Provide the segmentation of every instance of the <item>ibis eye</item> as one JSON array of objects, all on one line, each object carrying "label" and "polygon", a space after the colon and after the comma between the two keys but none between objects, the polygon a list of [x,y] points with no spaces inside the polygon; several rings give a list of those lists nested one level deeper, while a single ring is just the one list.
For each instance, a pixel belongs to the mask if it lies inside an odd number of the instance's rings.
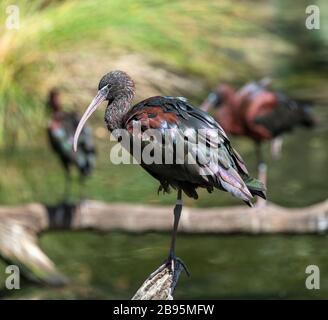
[{"label": "ibis eye", "polygon": [[109,92],[110,89],[110,85],[108,84],[106,85],[99,90],[100,91],[102,95],[107,96]]}]

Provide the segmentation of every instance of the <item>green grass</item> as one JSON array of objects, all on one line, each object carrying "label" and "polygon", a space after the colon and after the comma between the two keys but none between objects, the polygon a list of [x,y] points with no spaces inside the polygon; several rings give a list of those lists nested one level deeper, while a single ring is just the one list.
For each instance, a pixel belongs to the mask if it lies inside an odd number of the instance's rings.
[{"label": "green grass", "polygon": [[[44,93],[53,83],[49,80],[56,75],[59,86],[63,75],[56,72],[62,62],[60,54],[54,57],[53,53],[72,51],[77,53],[90,52],[96,47],[101,48],[101,54],[110,57],[112,52],[121,52],[138,53],[149,57],[158,63],[179,72],[203,77],[207,83],[213,85],[219,77],[241,81],[267,73],[274,67],[276,59],[269,59],[277,53],[288,51],[289,45],[263,27],[274,15],[273,7],[257,4],[257,10],[252,10],[254,4],[250,1],[236,1],[233,5],[227,0],[216,2],[209,0],[199,2],[183,0],[178,2],[162,0],[152,1],[143,0],[111,1],[90,0],[82,1],[52,1],[47,5],[41,0],[31,2],[27,0],[15,1],[20,10],[20,30],[9,30],[5,28],[6,8],[12,1],[6,0],[0,4],[0,104],[0,145],[5,143],[9,144],[30,141],[40,127],[45,114],[36,111],[42,108]],[[75,78],[71,75],[65,75],[72,83]],[[87,89],[81,86],[80,90]]]}]

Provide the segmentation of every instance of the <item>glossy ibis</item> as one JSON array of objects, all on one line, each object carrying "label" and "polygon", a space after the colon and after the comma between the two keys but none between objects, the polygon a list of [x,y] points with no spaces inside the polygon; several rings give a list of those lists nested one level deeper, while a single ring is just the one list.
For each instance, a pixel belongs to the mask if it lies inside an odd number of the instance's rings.
[{"label": "glossy ibis", "polygon": [[95,148],[92,137],[92,132],[90,127],[85,127],[82,132],[77,148],[77,152],[75,154],[72,150],[74,133],[80,120],[79,116],[76,113],[63,111],[62,105],[60,101],[60,95],[58,89],[52,89],[49,94],[48,101],[48,106],[51,112],[51,116],[49,122],[47,130],[49,141],[52,148],[59,158],[65,171],[65,192],[64,196],[68,197],[70,191],[71,179],[71,168],[76,167],[80,175],[80,183],[83,184],[85,180],[91,173],[95,164]]},{"label": "glossy ibis", "polygon": [[219,86],[212,92],[208,96],[201,106],[201,110],[208,111],[212,108],[216,109],[214,117],[222,126],[225,131],[230,134],[240,136],[245,136],[253,140],[256,146],[257,154],[257,162],[259,175],[259,179],[265,183],[266,181],[266,166],[262,154],[261,146],[263,141],[275,141],[274,147],[279,143],[279,139],[283,133],[290,131],[297,126],[312,127],[315,123],[310,104],[294,100],[279,92],[275,92],[269,89],[270,80],[264,79],[258,82],[252,82],[247,84],[238,91],[235,91],[231,86],[224,84]]},{"label": "glossy ibis", "polygon": [[[216,142],[212,144],[207,135],[201,135],[212,147],[208,149],[188,139],[183,139],[183,150],[196,150],[199,157],[204,157],[206,152],[210,152],[210,160],[206,164],[197,162],[192,164],[185,160],[181,163],[146,163],[142,157],[140,164],[144,169],[160,183],[159,191],[169,192],[171,187],[177,191],[177,198],[174,210],[174,219],[172,237],[167,264],[173,270],[177,259],[175,255],[175,244],[178,225],[182,209],[182,190],[187,196],[197,199],[198,197],[196,190],[198,187],[205,188],[210,192],[217,188],[228,192],[250,205],[253,195],[258,195],[265,198],[264,192],[265,188],[263,184],[257,180],[250,177],[242,159],[232,147],[226,135],[221,127],[211,116],[188,103],[185,98],[181,98],[157,96],[149,98],[131,107],[131,103],[135,94],[135,88],[133,80],[123,71],[112,71],[101,78],[98,87],[99,91],[86,110],[79,124],[74,137],[74,149],[76,149],[80,133],[87,120],[102,102],[106,100],[108,104],[105,113],[105,120],[108,130],[113,133],[117,130],[124,130],[131,139],[141,139],[141,148],[145,150],[149,142],[140,136],[140,130],[136,133],[133,129],[135,125],[144,133],[149,129],[157,130],[161,138],[154,142],[159,148],[175,150],[174,146],[178,143],[178,136],[187,137],[193,131],[210,130],[215,133]],[[163,140],[166,130],[173,130],[173,137],[168,144],[164,144]]]}]

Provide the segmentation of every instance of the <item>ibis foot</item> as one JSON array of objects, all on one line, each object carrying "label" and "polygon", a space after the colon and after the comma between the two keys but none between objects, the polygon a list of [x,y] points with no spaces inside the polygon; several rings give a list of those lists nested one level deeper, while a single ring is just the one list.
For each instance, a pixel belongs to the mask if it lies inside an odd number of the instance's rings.
[{"label": "ibis foot", "polygon": [[178,268],[178,266],[181,266],[182,268],[186,273],[188,277],[190,277],[190,273],[184,262],[179,258],[174,256],[168,256],[170,257],[166,260],[165,260],[163,264],[149,276],[150,279],[161,273],[163,270],[168,269],[170,273],[174,275],[175,272]]},{"label": "ibis foot", "polygon": [[180,264],[181,265],[183,270],[184,270],[188,277],[190,277],[190,273],[186,265],[181,259],[177,257],[173,257],[173,258],[168,259],[167,263],[169,263],[171,267],[170,268],[171,272],[174,273],[176,268],[176,264]]}]

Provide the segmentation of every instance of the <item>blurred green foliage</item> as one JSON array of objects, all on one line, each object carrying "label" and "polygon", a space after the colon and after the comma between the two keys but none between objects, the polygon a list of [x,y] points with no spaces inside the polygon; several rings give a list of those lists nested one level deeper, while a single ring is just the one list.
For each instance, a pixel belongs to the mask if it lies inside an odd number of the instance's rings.
[{"label": "blurred green foliage", "polygon": [[[275,0],[271,3],[254,1],[233,1],[228,0],[216,1],[206,0],[202,1],[130,0],[125,1],[113,0],[109,1],[93,0],[78,1],[20,0],[15,2],[20,11],[20,30],[8,30],[5,23],[8,16],[6,9],[12,2],[5,0],[0,5],[0,145],[31,141],[40,128],[44,119],[42,104],[46,90],[49,89],[49,73],[55,74],[61,58],[53,58],[52,53],[68,50],[79,52],[89,52],[95,45],[102,48],[102,54],[110,56],[113,50],[136,52],[152,57],[157,62],[177,71],[204,78],[208,85],[213,85],[220,79],[241,83],[252,78],[269,74],[279,77],[276,70],[286,69],[286,64],[281,63],[287,56],[294,61],[300,50],[304,60],[304,49],[311,50],[311,57],[322,55],[323,50],[317,50],[327,44],[327,37],[318,39],[320,32],[299,32],[304,26],[304,8],[299,2]],[[294,15],[290,15],[291,9],[300,8]],[[327,3],[319,1],[323,9],[327,7]],[[304,41],[300,34],[307,34]]]}]

